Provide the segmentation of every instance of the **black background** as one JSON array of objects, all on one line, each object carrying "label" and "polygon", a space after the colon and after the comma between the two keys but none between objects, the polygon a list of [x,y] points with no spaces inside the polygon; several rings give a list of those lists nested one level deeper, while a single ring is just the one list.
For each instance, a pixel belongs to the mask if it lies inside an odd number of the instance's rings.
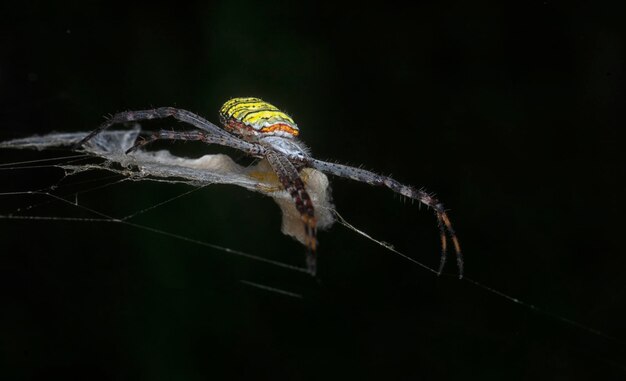
[{"label": "black background", "polygon": [[[279,106],[294,116],[315,156],[372,169],[435,192],[446,203],[463,245],[469,278],[538,307],[540,311],[510,301],[468,281],[457,281],[452,262],[439,278],[338,225],[320,235],[319,282],[304,275],[130,226],[81,222],[0,220],[2,305],[0,316],[3,379],[49,379],[54,375],[69,379],[204,379],[225,377],[311,379],[358,378],[423,379],[621,379],[626,372],[624,310],[626,257],[623,246],[624,199],[622,146],[625,40],[623,30],[624,7],[533,1],[504,5],[498,2],[451,2],[351,7],[310,3],[229,1],[115,6],[109,2],[88,2],[76,6],[29,2],[14,8],[3,4],[0,43],[0,141],[56,131],[87,131],[98,125],[104,116],[122,110],[171,105],[197,112],[216,122],[220,104],[233,96],[258,96]],[[233,187],[213,185],[138,216],[133,222],[297,265],[304,263],[304,248],[279,232],[280,214],[271,199]],[[438,232],[433,215],[386,190],[333,178],[333,198],[339,212],[354,225],[434,268],[438,263]],[[120,218],[189,190],[188,186],[145,182],[117,184],[100,172],[63,179],[56,193],[81,204]],[[59,168],[0,170],[0,192],[35,190],[55,184],[64,176]],[[38,195],[0,196],[0,214],[95,217],[58,201],[15,213],[17,208],[49,201]],[[72,154],[68,152],[0,151],[0,163],[10,163]],[[174,152],[191,156],[216,151],[212,146],[173,144]],[[242,279],[302,294],[303,298],[293,298],[247,286]],[[599,335],[565,322],[566,318],[603,333]]]}]

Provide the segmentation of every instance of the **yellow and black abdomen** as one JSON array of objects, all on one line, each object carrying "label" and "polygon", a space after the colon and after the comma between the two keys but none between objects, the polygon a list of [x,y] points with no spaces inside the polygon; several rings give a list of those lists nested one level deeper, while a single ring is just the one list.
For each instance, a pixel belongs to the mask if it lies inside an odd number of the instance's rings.
[{"label": "yellow and black abdomen", "polygon": [[234,98],[229,100],[220,108],[220,115],[221,121],[226,129],[245,135],[247,134],[266,135],[275,135],[289,137],[297,136],[299,133],[299,129],[291,117],[285,113],[281,111],[275,106],[258,98],[250,97],[243,98]]}]

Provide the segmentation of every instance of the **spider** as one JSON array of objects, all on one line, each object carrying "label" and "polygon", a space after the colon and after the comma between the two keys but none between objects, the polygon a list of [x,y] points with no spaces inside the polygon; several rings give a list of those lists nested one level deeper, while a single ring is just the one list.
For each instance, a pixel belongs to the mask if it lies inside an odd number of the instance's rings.
[{"label": "spider", "polygon": [[433,210],[437,220],[441,243],[441,254],[439,273],[443,270],[447,256],[448,236],[452,242],[456,254],[459,277],[463,277],[463,262],[460,244],[443,204],[436,198],[423,190],[404,185],[393,179],[359,168],[318,160],[312,157],[308,148],[298,139],[299,129],[293,119],[273,105],[255,97],[232,98],[222,106],[219,112],[222,128],[189,111],[172,107],[163,107],[146,110],[120,112],[112,116],[78,143],[81,146],[111,125],[172,117],[177,120],[189,124],[199,130],[177,132],[162,130],[144,139],[138,139],[133,146],[125,152],[129,154],[141,147],[158,140],[190,140],[230,147],[241,151],[255,158],[266,159],[277,176],[280,183],[292,198],[303,223],[306,237],[305,244],[307,248],[306,263],[308,272],[315,276],[317,269],[317,238],[316,221],[313,204],[299,172],[306,167],[313,168],[325,173],[362,182],[370,185],[383,186],[406,197],[416,200]]}]

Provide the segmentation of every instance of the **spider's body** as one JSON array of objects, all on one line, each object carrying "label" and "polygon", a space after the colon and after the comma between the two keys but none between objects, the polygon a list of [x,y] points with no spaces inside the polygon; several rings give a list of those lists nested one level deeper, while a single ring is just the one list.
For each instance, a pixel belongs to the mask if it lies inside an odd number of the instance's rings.
[{"label": "spider's body", "polygon": [[220,110],[220,118],[222,123],[226,129],[247,139],[252,140],[266,136],[278,136],[286,138],[292,138],[299,135],[299,130],[293,119],[288,115],[280,110],[275,106],[258,98],[250,97],[245,98],[234,98],[226,102]]},{"label": "spider's body", "polygon": [[452,241],[457,257],[457,262],[460,277],[463,272],[463,262],[459,243],[443,205],[434,197],[426,192],[400,183],[391,178],[358,168],[314,159],[304,144],[296,138],[299,134],[299,129],[291,117],[274,106],[258,98],[247,98],[234,98],[226,102],[220,110],[220,119],[223,125],[223,129],[195,114],[185,110],[171,107],[163,107],[155,109],[123,112],[116,114],[83,139],[79,144],[83,144],[100,132],[115,124],[161,118],[172,117],[193,126],[199,130],[178,132],[163,130],[153,135],[148,139],[138,141],[126,152],[129,153],[147,144],[159,139],[180,140],[196,140],[211,144],[226,146],[242,151],[254,157],[266,159],[278,178],[283,188],[291,195],[304,226],[307,249],[307,266],[310,273],[315,274],[317,261],[315,254],[317,243],[316,232],[317,224],[313,205],[300,174],[301,169],[308,167],[316,169],[322,172],[374,185],[386,187],[397,193],[420,202],[433,210],[438,221],[442,250],[439,272],[443,269],[446,259],[448,238]]},{"label": "spider's body", "polygon": [[299,130],[293,119],[273,105],[258,98],[248,97],[244,98],[234,98],[226,102],[221,108],[219,113],[223,128],[247,141],[261,144],[289,156],[304,159],[308,154],[308,149],[299,141],[295,139],[299,134]]}]

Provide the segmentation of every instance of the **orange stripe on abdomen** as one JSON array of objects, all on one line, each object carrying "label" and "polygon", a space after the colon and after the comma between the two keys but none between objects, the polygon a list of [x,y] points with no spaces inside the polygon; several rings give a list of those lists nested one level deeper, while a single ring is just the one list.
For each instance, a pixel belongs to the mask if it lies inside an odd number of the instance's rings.
[{"label": "orange stripe on abdomen", "polygon": [[289,133],[295,136],[298,136],[299,132],[298,130],[293,128],[286,124],[278,123],[268,126],[264,127],[259,131],[262,132],[268,132],[281,131]]}]

